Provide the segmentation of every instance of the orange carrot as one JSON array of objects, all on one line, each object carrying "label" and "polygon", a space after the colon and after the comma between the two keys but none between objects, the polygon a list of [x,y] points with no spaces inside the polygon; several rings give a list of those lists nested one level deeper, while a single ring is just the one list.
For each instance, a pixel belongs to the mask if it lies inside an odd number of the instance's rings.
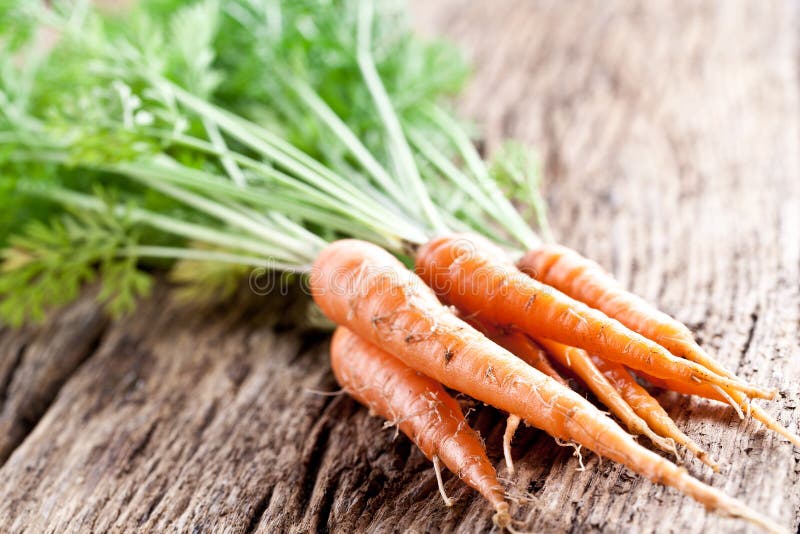
[{"label": "orange carrot", "polygon": [[[521,270],[540,281],[554,287],[572,297],[604,312],[633,330],[658,343],[674,354],[699,364],[718,374],[730,377],[734,376],[699,346],[686,326],[652,306],[636,295],[624,290],[616,280],[600,266],[571,249],[557,245],[545,245],[527,252],[517,264]],[[768,428],[780,434],[796,446],[800,447],[800,436],[792,433],[758,406],[752,405],[744,395],[736,391],[723,391],[700,384],[680,383],[667,379],[670,383],[667,389],[693,394],[731,404],[742,418],[744,409]]]},{"label": "orange carrot", "polygon": [[679,429],[670,416],[650,393],[639,384],[625,367],[617,363],[608,361],[590,354],[590,359],[640,417],[646,421],[650,428],[664,437],[670,439],[689,450],[701,461],[712,468],[715,472],[719,472],[719,467],[700,446]]},{"label": "orange carrot", "polygon": [[627,291],[607,272],[598,264],[567,247],[553,244],[547,244],[529,251],[518,262],[519,269],[543,283],[553,287],[571,297],[603,312],[634,331],[659,344],[675,355],[697,363],[721,376],[734,377],[732,373],[703,350],[696,342],[690,330],[683,324],[652,306],[639,296]]},{"label": "orange carrot", "polygon": [[451,388],[512,414],[560,439],[574,441],[655,481],[677,488],[710,508],[751,521],[774,531],[782,531],[775,523],[740,502],[693,478],[684,470],[636,443],[631,436],[584,398],[528,365],[484,336],[454,315],[421,280],[389,253],[372,244],[355,240],[342,240],[330,244],[319,254],[310,274],[310,288],[315,301],[328,318],[348,328],[367,341],[389,352],[410,367]]},{"label": "orange carrot", "polygon": [[751,403],[737,392],[728,395],[708,386],[699,384],[685,384],[671,380],[658,378],[641,372],[637,372],[644,378],[656,387],[684,394],[694,395],[740,407],[738,411],[740,418],[743,418],[742,408],[748,412],[752,417],[762,423],[766,428],[779,434],[792,443],[795,447],[800,447],[800,436],[791,432],[759,406]]},{"label": "orange carrot", "polygon": [[586,351],[578,348],[568,346],[546,339],[538,339],[538,343],[562,366],[572,369],[589,389],[595,394],[600,401],[606,406],[622,421],[632,434],[645,436],[661,450],[678,455],[673,442],[667,440],[653,432],[646,423],[625,400],[592,361]]},{"label": "orange carrot", "polygon": [[[465,321],[488,337],[493,341],[536,369],[568,388],[567,383],[559,373],[552,366],[544,350],[526,335],[515,331],[506,331],[481,323],[470,317],[464,317]],[[519,416],[510,413],[507,419],[506,427],[503,438],[503,448],[505,461],[509,474],[514,474],[515,470],[511,450],[511,443],[521,421]]]},{"label": "orange carrot", "polygon": [[485,335],[494,342],[546,375],[552,378],[568,388],[567,382],[552,365],[545,351],[532,339],[519,331],[511,330],[505,330],[479,322],[473,318],[463,317],[465,321]]},{"label": "orange carrot", "polygon": [[751,396],[772,396],[772,392],[765,392],[742,383],[733,378],[720,376],[695,363],[676,357],[656,343],[628,329],[617,321],[520,272],[511,262],[504,260],[504,252],[482,237],[462,234],[436,238],[419,249],[416,259],[417,272],[444,301],[475,317],[482,322],[500,325],[513,325],[536,338],[548,338],[570,346],[575,346],[633,368],[646,371],[655,376],[689,382],[714,384],[728,391],[741,391]]},{"label": "orange carrot", "polygon": [[341,387],[376,414],[395,424],[435,464],[441,493],[447,505],[452,505],[444,492],[438,465],[439,461],[466,483],[484,496],[495,509],[495,523],[502,528],[510,524],[509,507],[504,498],[504,490],[497,480],[495,469],[489,460],[480,438],[468,425],[457,401],[437,382],[415,371],[391,355],[363,340],[344,327],[337,327],[331,343],[331,366]]}]

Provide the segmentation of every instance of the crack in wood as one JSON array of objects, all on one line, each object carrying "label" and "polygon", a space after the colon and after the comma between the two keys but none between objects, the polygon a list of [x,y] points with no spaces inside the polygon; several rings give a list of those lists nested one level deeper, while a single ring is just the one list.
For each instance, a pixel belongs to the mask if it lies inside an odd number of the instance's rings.
[{"label": "crack in wood", "polygon": [[750,323],[746,337],[741,349],[739,352],[740,356],[736,366],[737,370],[737,374],[741,372],[746,363],[746,358],[754,338],[756,328],[759,318],[760,305],[757,305],[756,309],[750,314]]},{"label": "crack in wood", "polygon": [[303,465],[302,486],[303,490],[300,498],[304,509],[310,504],[313,493],[317,485],[323,467],[322,462],[324,456],[328,450],[327,445],[331,430],[330,426],[331,422],[328,414],[332,409],[338,399],[328,397],[323,400],[323,404],[322,415],[309,434],[310,444],[306,446],[306,452],[302,455],[305,459]]},{"label": "crack in wood", "polygon": [[[63,340],[68,344],[62,349],[68,353],[61,355],[67,366],[61,365],[42,369],[40,377],[41,384],[34,384],[32,388],[27,384],[18,386],[27,397],[24,402],[19,398],[15,398],[17,405],[10,409],[8,405],[10,391],[19,380],[29,380],[31,372],[35,376],[43,366],[37,362],[31,362],[32,369],[25,369],[26,378],[20,378],[26,355],[32,345],[28,343],[18,352],[13,374],[9,372],[9,378],[5,388],[5,395],[0,420],[0,428],[6,429],[5,435],[0,441],[0,468],[26,439],[49,409],[63,387],[82,365],[94,355],[101,343],[107,329],[107,322],[96,308],[87,323],[76,322],[85,326],[86,330],[67,335]],[[75,326],[70,320],[63,327],[69,329]],[[54,353],[51,357],[57,357]]]},{"label": "crack in wood", "polygon": [[5,404],[8,396],[8,390],[21,363],[28,346],[28,343],[22,343],[17,349],[12,363],[11,363],[9,372],[6,374],[5,379],[0,386],[0,413],[2,413],[5,408]]},{"label": "crack in wood", "polygon": [[267,490],[259,499],[255,504],[248,524],[245,530],[245,534],[251,534],[256,532],[260,524],[262,518],[268,509],[270,501],[274,492],[274,485],[270,485]]},{"label": "crack in wood", "polygon": [[139,517],[137,521],[140,526],[145,524],[148,521],[158,505],[162,502],[168,491],[168,487],[162,487],[151,500],[144,513]]}]

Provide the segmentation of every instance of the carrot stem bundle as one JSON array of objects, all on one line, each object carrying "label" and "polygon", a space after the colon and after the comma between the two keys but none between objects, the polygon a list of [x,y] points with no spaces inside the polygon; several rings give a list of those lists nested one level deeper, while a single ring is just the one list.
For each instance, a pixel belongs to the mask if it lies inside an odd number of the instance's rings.
[{"label": "carrot stem bundle", "polygon": [[457,234],[433,239],[419,249],[416,258],[416,268],[418,273],[446,303],[454,305],[465,313],[474,314],[479,321],[503,326],[513,325],[536,338],[548,338],[570,346],[575,346],[633,368],[646,371],[655,376],[689,382],[714,384],[729,392],[740,391],[752,397],[770,397],[774,394],[745,384],[733,378],[720,376],[697,364],[674,356],[658,344],[628,329],[617,321],[520,272],[514,265],[504,259],[504,252],[484,238],[475,235]]},{"label": "carrot stem bundle", "polygon": [[[601,311],[632,330],[657,343],[675,355],[696,363],[721,376],[732,377],[735,376],[698,345],[689,329],[683,324],[648,303],[640,297],[626,290],[606,271],[598,264],[566,246],[546,244],[526,252],[517,264],[520,270],[543,283],[553,287],[573,298]],[[772,389],[765,398],[774,398],[776,392]]]},{"label": "carrot stem bundle", "polygon": [[480,438],[469,426],[457,401],[437,382],[412,369],[391,355],[362,339],[346,328],[341,326],[336,329],[331,342],[331,365],[338,382],[348,393],[376,414],[398,425],[399,429],[434,463],[442,497],[449,507],[452,503],[443,490],[439,462],[486,498],[496,511],[494,521],[500,528],[510,525],[509,507],[504,497],[504,490],[497,479],[495,470],[488,458]]},{"label": "carrot stem bundle", "polygon": [[706,506],[732,516],[744,518],[775,532],[782,531],[775,523],[736,500],[692,478],[686,471],[636,443],[631,436],[584,398],[523,362],[456,317],[421,280],[390,254],[374,245],[356,240],[342,240],[329,245],[318,256],[310,276],[310,286],[314,300],[331,320],[350,329],[365,340],[384,349],[406,364],[446,386],[520,417],[528,423],[546,431],[555,438],[574,441],[655,481],[677,488]]}]

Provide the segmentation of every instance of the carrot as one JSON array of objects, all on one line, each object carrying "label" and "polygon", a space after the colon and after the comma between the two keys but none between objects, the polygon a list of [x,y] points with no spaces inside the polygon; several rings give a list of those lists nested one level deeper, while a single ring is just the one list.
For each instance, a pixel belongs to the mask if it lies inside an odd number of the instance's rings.
[{"label": "carrot", "polygon": [[588,355],[593,363],[633,409],[654,431],[691,451],[698,459],[710,467],[716,472],[719,472],[719,465],[709,457],[708,453],[678,428],[673,420],[656,399],[651,396],[648,391],[639,384],[625,367],[617,363],[608,361],[593,355]]},{"label": "carrot", "polygon": [[579,348],[571,347],[546,339],[539,339],[538,342],[560,365],[573,370],[584,383],[598,398],[605,405],[622,421],[632,434],[645,436],[661,450],[677,455],[674,443],[663,438],[652,431],[642,417],[640,417],[596,366],[585,351]]},{"label": "carrot", "polygon": [[480,236],[460,234],[433,239],[418,250],[416,257],[417,272],[436,292],[446,302],[486,323],[515,326],[536,338],[544,338],[580,348],[633,368],[646,371],[655,376],[689,382],[714,384],[728,391],[741,391],[753,397],[772,396],[772,392],[766,392],[742,383],[734,378],[720,376],[695,363],[676,357],[656,343],[628,329],[617,321],[520,272],[510,261],[505,261],[503,251]]},{"label": "carrot", "polygon": [[514,330],[505,330],[479,322],[472,317],[463,317],[465,321],[493,341],[536,369],[568,388],[567,382],[552,365],[546,353],[534,340],[522,333]]},{"label": "carrot", "polygon": [[[564,379],[552,366],[545,351],[526,335],[515,331],[506,331],[481,323],[470,317],[464,317],[465,321],[488,337],[493,341],[536,369],[555,380],[566,387],[569,386]],[[521,421],[519,416],[510,413],[507,419],[506,427],[503,438],[503,448],[505,461],[508,472],[513,475],[515,471],[511,450],[511,443]]]},{"label": "carrot", "polygon": [[728,396],[713,388],[699,384],[685,384],[671,380],[658,378],[639,371],[640,375],[656,387],[684,394],[693,395],[730,404],[737,408],[740,418],[744,417],[742,407],[755,419],[762,423],[766,428],[779,434],[792,443],[795,447],[800,447],[800,436],[791,432],[779,422],[758,406],[749,402],[744,396],[735,392]]},{"label": "carrot", "polygon": [[495,509],[494,523],[503,528],[510,524],[509,506],[504,497],[504,490],[497,479],[495,470],[488,458],[481,439],[468,425],[457,401],[437,382],[412,369],[391,355],[360,338],[345,327],[337,327],[331,343],[331,365],[338,382],[349,394],[376,414],[395,424],[435,465],[441,494],[448,506],[452,504],[444,492],[439,466],[439,460],[452,472],[486,498]]},{"label": "carrot", "polygon": [[[697,344],[690,330],[683,324],[652,306],[639,296],[627,291],[607,272],[598,264],[567,247],[553,244],[546,244],[538,248],[527,251],[517,264],[520,270],[543,283],[551,286],[571,297],[603,312],[634,331],[659,344],[675,355],[699,364],[721,376],[733,377],[734,375],[712,357]],[[773,389],[769,398],[774,398],[776,393]]]},{"label": "carrot", "polygon": [[421,280],[390,254],[377,246],[359,240],[341,240],[328,245],[317,257],[309,277],[311,292],[316,303],[329,319],[348,328],[367,341],[389,352],[410,367],[449,387],[502,410],[519,416],[529,424],[544,430],[556,438],[574,441],[601,455],[608,457],[657,482],[675,487],[710,508],[751,521],[773,531],[782,531],[775,523],[740,502],[693,478],[684,470],[636,443],[631,436],[584,398],[528,365],[491,341],[454,315]]}]

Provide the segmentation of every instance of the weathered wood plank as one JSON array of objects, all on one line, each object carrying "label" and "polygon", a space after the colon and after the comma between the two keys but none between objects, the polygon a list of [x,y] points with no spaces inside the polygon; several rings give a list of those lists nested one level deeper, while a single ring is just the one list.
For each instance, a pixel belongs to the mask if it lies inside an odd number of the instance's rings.
[{"label": "weathered wood plank", "polygon": [[[492,2],[413,2],[421,26],[449,34],[470,50],[477,63],[476,79],[462,104],[487,129],[489,150],[508,135],[531,142],[543,153],[556,232],[562,239],[612,268],[626,284],[695,327],[708,348],[758,383],[784,385],[785,397],[768,408],[797,431],[800,364],[800,204],[796,12],[792,4],[709,3],[531,2],[508,0]],[[142,530],[253,532],[362,531],[483,531],[491,527],[487,506],[451,476],[446,485],[457,505],[445,510],[438,496],[432,469],[421,454],[346,396],[324,396],[307,391],[336,389],[327,364],[324,338],[270,330],[270,314],[241,306],[207,312],[181,308],[159,292],[132,319],[112,325],[91,357],[77,349],[49,394],[56,395],[39,422],[5,446],[15,450],[0,470],[0,525],[8,531],[57,532]],[[513,509],[523,529],[541,531],[701,532],[744,529],[739,523],[705,514],[697,504],[589,455],[586,472],[577,472],[577,460],[541,432],[525,428],[514,442],[519,470],[515,487],[537,498]],[[795,528],[800,522],[800,454],[782,441],[706,402],[662,395],[679,424],[729,466],[724,475],[711,478],[692,463],[689,470]],[[20,344],[28,344],[21,361],[50,362],[59,351],[101,334],[70,319],[60,333],[3,334],[0,338],[0,384],[45,384],[34,375],[16,372]],[[502,417],[492,409],[478,408],[469,419],[480,430],[499,466]],[[44,408],[22,417],[26,404],[21,387],[5,387],[4,418],[38,419]]]},{"label": "weathered wood plank", "polygon": [[91,355],[107,323],[94,301],[93,294],[88,294],[76,303],[52,315],[47,324],[39,328],[31,328],[15,331],[7,329],[0,332],[0,465],[13,450],[25,437],[45,412],[61,386],[84,360]]},{"label": "weathered wood plank", "polygon": [[307,352],[295,336],[278,337],[257,322],[264,314],[249,319],[240,312],[198,313],[163,303],[163,292],[146,304],[133,319],[113,325],[95,355],[73,375],[41,422],[4,465],[0,491],[4,496],[0,518],[13,531],[54,532],[147,529],[158,531],[170,526],[186,531],[199,524],[242,531],[282,477],[293,486],[302,486],[302,472],[296,469],[304,441],[329,398],[303,395],[304,384],[327,387],[330,380],[319,351]]}]

